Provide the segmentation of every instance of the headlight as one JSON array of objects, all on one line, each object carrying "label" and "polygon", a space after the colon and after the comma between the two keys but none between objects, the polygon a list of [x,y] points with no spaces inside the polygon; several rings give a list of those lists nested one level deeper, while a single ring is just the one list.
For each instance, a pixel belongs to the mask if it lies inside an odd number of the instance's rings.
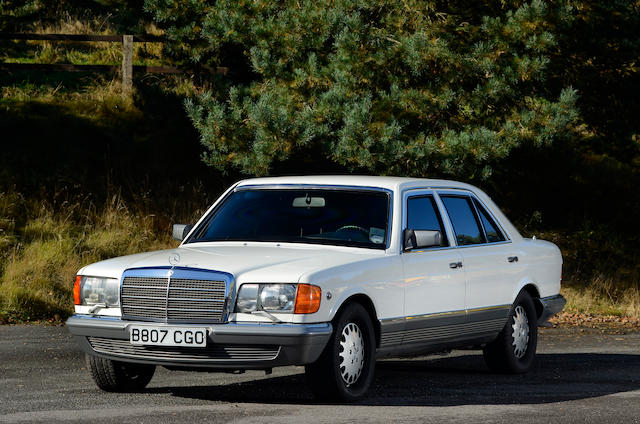
[{"label": "headlight", "polygon": [[296,294],[296,286],[292,284],[277,284],[275,285],[264,285],[260,293],[260,305],[264,311],[271,312],[289,312],[293,311]]},{"label": "headlight", "polygon": [[119,291],[120,285],[118,279],[95,277],[77,276],[74,288],[74,303],[78,305],[89,305],[104,304],[109,307],[119,307]]},{"label": "headlight", "polygon": [[257,305],[259,286],[258,284],[245,284],[241,286],[238,294],[236,307],[236,311],[239,312],[251,313],[257,310]]},{"label": "headlight", "polygon": [[297,288],[295,284],[243,284],[240,289],[237,297],[236,312],[249,313],[262,310],[268,312],[290,313],[294,311],[296,292]]}]

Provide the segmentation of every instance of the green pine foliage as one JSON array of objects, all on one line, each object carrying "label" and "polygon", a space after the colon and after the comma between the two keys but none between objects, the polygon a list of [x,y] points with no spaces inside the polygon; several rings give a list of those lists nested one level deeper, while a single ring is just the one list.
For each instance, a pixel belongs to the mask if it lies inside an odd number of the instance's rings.
[{"label": "green pine foliage", "polygon": [[378,0],[254,1],[230,0],[206,1],[146,0],[146,6],[183,50],[194,63],[219,63],[241,54],[252,73],[235,79],[222,90],[210,91],[187,103],[188,113],[202,137],[206,162],[221,170],[237,169],[248,174],[267,175],[275,165],[293,157],[313,155],[318,159],[331,161],[352,170],[376,174],[489,176],[492,164],[506,158],[513,149],[523,144],[542,146],[569,135],[577,119],[576,92],[569,87],[551,92],[544,86],[550,55],[556,47],[556,38],[548,22],[568,19],[568,9],[555,7],[551,9],[538,0],[514,6],[480,2],[440,2],[416,0]]}]

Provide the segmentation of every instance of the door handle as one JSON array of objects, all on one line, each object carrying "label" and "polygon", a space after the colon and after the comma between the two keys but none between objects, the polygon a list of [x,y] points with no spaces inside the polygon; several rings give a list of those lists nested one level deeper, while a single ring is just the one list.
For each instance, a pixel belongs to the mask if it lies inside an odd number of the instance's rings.
[{"label": "door handle", "polygon": [[514,262],[518,262],[518,257],[516,256],[512,256],[507,258],[508,262],[512,263]]},{"label": "door handle", "polygon": [[453,262],[449,264],[450,268],[454,269],[458,268],[462,268],[463,267],[463,263],[461,262]]}]

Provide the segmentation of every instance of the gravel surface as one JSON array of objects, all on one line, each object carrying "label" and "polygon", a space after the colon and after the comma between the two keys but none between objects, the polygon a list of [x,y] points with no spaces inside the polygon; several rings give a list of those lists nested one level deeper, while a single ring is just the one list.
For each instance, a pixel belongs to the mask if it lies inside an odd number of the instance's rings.
[{"label": "gravel surface", "polygon": [[268,377],[258,371],[241,374],[170,372],[160,367],[146,391],[133,394],[103,393],[96,388],[85,368],[84,359],[64,327],[27,325],[23,326],[0,326],[0,422],[101,422],[171,423],[191,420],[199,422],[295,423],[304,422],[465,422],[535,423],[548,422],[578,423],[640,423],[640,332],[631,330],[613,332],[589,328],[553,328],[541,330],[536,368],[527,375],[509,376],[490,374],[477,351],[455,351],[450,355],[378,361],[375,384],[368,398],[354,405],[318,404],[306,388],[302,366],[275,369]]}]

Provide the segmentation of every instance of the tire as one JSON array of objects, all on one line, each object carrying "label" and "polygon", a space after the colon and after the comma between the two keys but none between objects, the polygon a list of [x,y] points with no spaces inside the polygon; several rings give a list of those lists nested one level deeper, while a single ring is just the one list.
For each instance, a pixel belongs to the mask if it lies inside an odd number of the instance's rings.
[{"label": "tire", "polygon": [[323,400],[335,400],[349,402],[355,401],[363,397],[371,385],[374,376],[376,352],[376,345],[374,329],[369,315],[362,305],[353,302],[347,306],[334,321],[334,329],[330,339],[322,354],[316,362],[305,367],[308,384],[316,397]]},{"label": "tire", "polygon": [[535,358],[537,343],[537,316],[533,300],[527,292],[523,291],[517,297],[510,311],[507,322],[497,338],[483,348],[483,353],[486,364],[492,371],[501,373],[514,374],[526,373],[532,368]]},{"label": "tire", "polygon": [[131,392],[143,390],[151,380],[155,371],[155,365],[140,364],[115,361],[86,354],[86,360],[87,366],[96,385],[102,390],[110,392]]}]

